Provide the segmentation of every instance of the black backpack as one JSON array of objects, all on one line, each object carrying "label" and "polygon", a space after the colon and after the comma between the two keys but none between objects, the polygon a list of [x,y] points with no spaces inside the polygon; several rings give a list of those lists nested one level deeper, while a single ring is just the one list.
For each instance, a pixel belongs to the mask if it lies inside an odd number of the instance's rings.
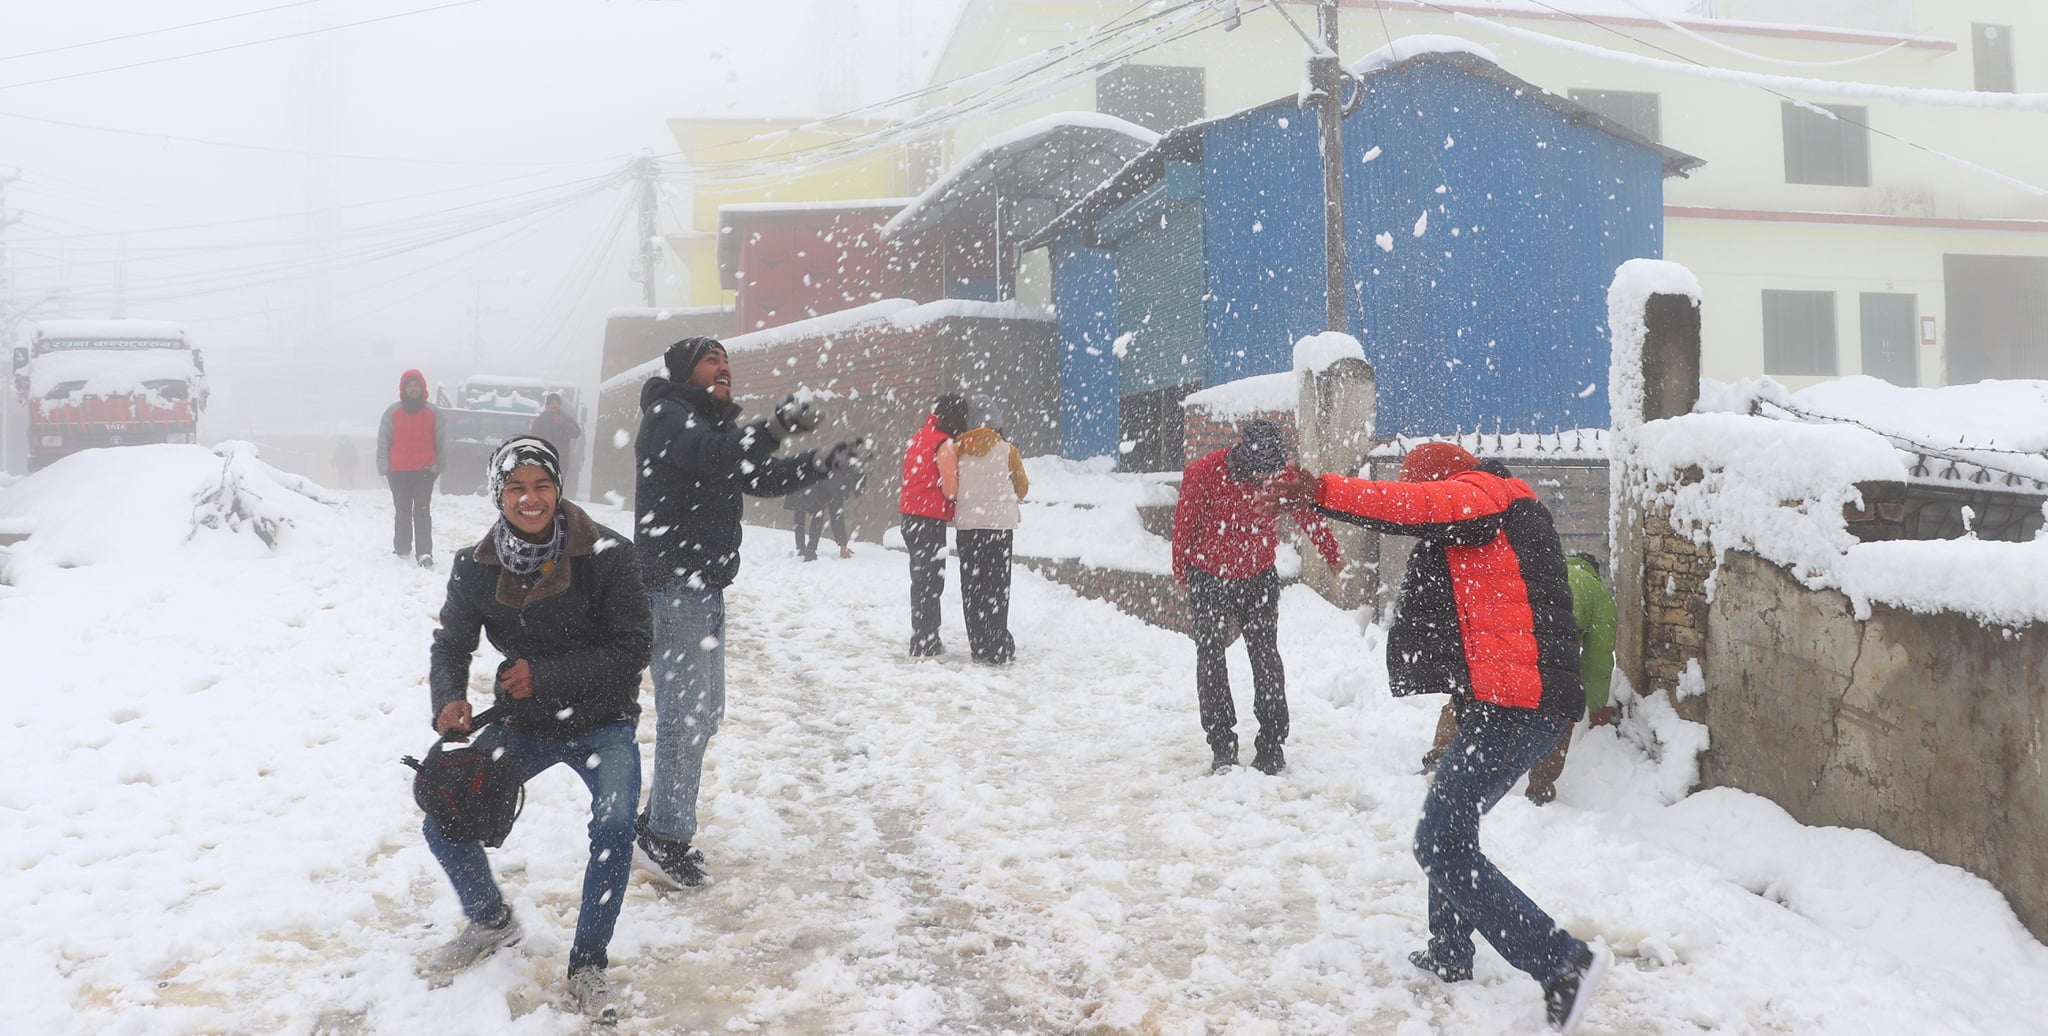
[{"label": "black backpack", "polygon": [[[505,756],[498,737],[481,738],[469,744],[459,744],[459,735],[445,736],[428,750],[424,760],[407,755],[400,761],[414,770],[413,795],[416,802],[436,823],[443,837],[454,843],[479,842],[494,848],[502,845],[523,807],[523,784],[515,766]],[[478,713],[472,721],[473,735],[497,718],[498,708]]]}]

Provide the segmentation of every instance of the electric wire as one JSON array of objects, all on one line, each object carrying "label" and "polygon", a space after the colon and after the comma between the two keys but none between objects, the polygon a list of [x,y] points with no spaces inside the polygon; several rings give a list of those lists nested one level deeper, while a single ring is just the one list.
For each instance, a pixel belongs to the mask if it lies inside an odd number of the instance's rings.
[{"label": "electric wire", "polygon": [[37,50],[4,55],[0,55],[0,62],[9,61],[63,52],[111,43],[130,40],[197,27],[262,15],[323,2],[323,0],[297,0],[293,2],[258,10],[220,16],[181,24]]},{"label": "electric wire", "polygon": [[0,85],[0,91],[75,79],[178,61],[372,24],[391,21],[481,3],[486,0],[451,0],[437,6],[390,14],[362,20],[180,54],[166,56],[97,69],[88,70]]}]

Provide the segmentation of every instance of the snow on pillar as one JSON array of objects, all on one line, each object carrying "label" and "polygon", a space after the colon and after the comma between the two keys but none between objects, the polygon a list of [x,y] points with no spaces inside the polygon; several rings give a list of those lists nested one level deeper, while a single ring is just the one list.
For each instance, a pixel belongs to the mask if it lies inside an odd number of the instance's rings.
[{"label": "snow on pillar", "polygon": [[1608,294],[1611,341],[1610,402],[1613,430],[1610,440],[1610,528],[1611,586],[1617,610],[1615,664],[1637,691],[1647,694],[1653,681],[1647,671],[1647,643],[1645,567],[1647,543],[1645,507],[1654,489],[1634,473],[1632,459],[1637,430],[1646,422],[1688,414],[1698,399],[1700,379],[1700,284],[1691,272],[1677,263],[1635,258],[1618,267]]},{"label": "snow on pillar", "polygon": [[[1298,424],[1300,435],[1300,466],[1309,473],[1363,474],[1373,437],[1376,402],[1376,375],[1356,337],[1340,332],[1327,332],[1302,338],[1294,346],[1294,368],[1299,381]],[[1303,580],[1339,608],[1358,608],[1376,593],[1377,538],[1351,523],[1331,523],[1346,564],[1343,576],[1335,576],[1323,565],[1312,548],[1303,549]]]}]

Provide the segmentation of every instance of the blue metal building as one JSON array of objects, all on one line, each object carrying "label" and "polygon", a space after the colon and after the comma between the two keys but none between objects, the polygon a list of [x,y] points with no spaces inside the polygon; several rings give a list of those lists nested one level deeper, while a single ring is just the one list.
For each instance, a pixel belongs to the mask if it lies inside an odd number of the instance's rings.
[{"label": "blue metal building", "polygon": [[[1663,178],[1687,173],[1699,160],[1649,141],[1567,99],[1549,94],[1476,55],[1427,53],[1360,74],[1358,103],[1344,121],[1345,200],[1351,327],[1379,375],[1378,436],[1427,435],[1474,429],[1539,432],[1608,424],[1606,290],[1615,268],[1627,259],[1662,255]],[[1099,455],[1127,441],[1127,468],[1179,466],[1179,399],[1202,387],[1289,369],[1295,340],[1324,329],[1322,183],[1316,112],[1289,98],[1175,130],[1038,233],[1025,247],[1049,246],[1062,342],[1063,452],[1072,458]]]}]

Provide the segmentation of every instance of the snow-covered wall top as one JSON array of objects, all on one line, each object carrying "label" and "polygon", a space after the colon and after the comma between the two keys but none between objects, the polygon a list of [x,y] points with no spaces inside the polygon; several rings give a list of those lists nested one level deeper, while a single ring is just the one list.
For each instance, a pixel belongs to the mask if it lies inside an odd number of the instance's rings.
[{"label": "snow-covered wall top", "polygon": [[1605,460],[1608,455],[1609,431],[1601,428],[1585,428],[1553,433],[1517,433],[1497,434],[1475,433],[1425,438],[1401,437],[1375,445],[1367,455],[1374,458],[1392,458],[1404,456],[1418,444],[1427,441],[1443,441],[1455,443],[1480,458],[1536,460],[1589,461]]},{"label": "snow-covered wall top", "polygon": [[1299,385],[1297,374],[1288,371],[1245,378],[1209,387],[1193,393],[1184,398],[1181,405],[1185,408],[1200,408],[1206,410],[1212,418],[1225,420],[1238,420],[1258,414],[1271,412],[1294,413],[1298,409]]},{"label": "snow-covered wall top", "polygon": [[1320,373],[1332,365],[1344,359],[1366,360],[1363,347],[1357,338],[1345,332],[1327,331],[1302,337],[1294,344],[1292,357],[1294,372]]},{"label": "snow-covered wall top", "polygon": [[[1015,301],[993,302],[944,298],[924,305],[907,299],[884,299],[873,303],[728,338],[722,342],[729,355],[803,340],[846,334],[862,329],[887,324],[903,329],[915,329],[945,318],[968,318],[1052,321],[1054,315],[1046,309]],[[663,371],[665,359],[657,357],[612,376],[601,384],[601,391],[638,384]]]},{"label": "snow-covered wall top", "polygon": [[[1889,437],[1851,423],[1810,423],[1728,412],[1706,412],[1646,423],[1616,438],[1637,494],[1660,488],[1670,507],[1672,525],[1721,551],[1745,549],[1780,565],[1806,587],[1837,589],[1850,599],[1859,617],[1867,617],[1874,602],[1923,613],[1960,612],[1990,625],[2019,626],[2048,618],[2048,578],[2015,578],[2015,574],[2048,572],[2048,539],[2017,543],[1963,540],[1860,543],[1846,530],[1843,505],[1861,502],[1858,481],[1904,481],[1909,462]],[[1679,473],[1690,467],[1702,472],[1699,481],[1681,485]]]}]

